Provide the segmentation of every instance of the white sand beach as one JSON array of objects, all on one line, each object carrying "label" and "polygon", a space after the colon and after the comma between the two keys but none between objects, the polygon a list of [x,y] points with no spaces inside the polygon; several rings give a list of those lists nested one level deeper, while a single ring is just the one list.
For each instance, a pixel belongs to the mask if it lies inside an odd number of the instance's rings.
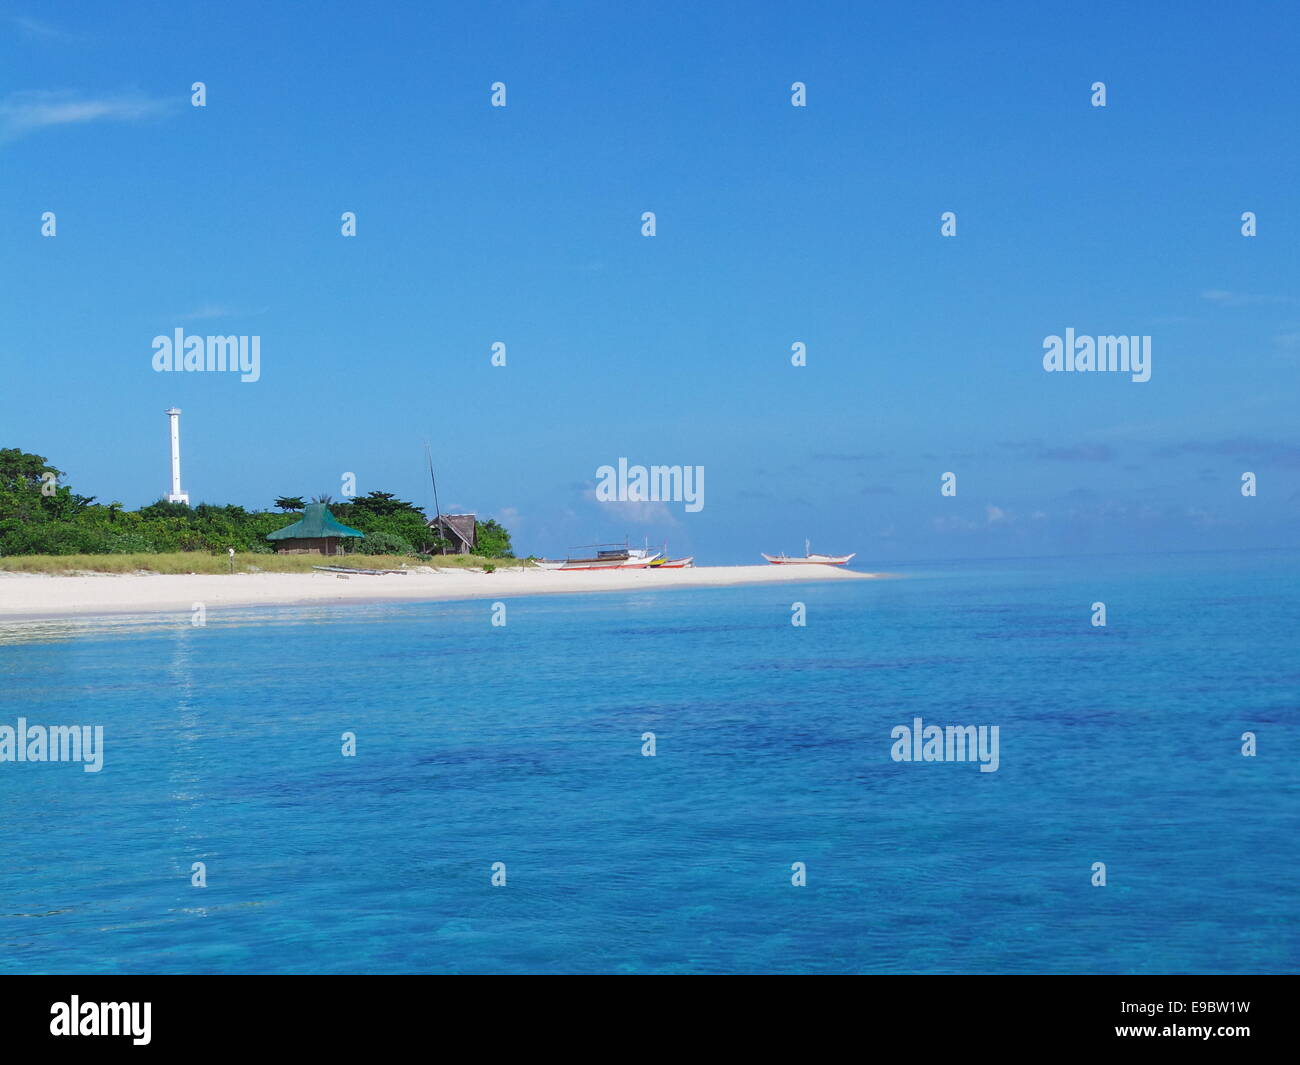
[{"label": "white sand beach", "polygon": [[189,611],[199,602],[207,609],[223,606],[270,606],[389,601],[431,601],[482,598],[500,599],[531,594],[555,594],[870,579],[886,576],[823,566],[748,565],[666,570],[642,569],[558,572],[531,568],[502,569],[493,573],[420,567],[403,574],[341,576],[329,572],[236,574],[230,575],[85,574],[56,576],[0,572],[0,618],[15,620]]}]

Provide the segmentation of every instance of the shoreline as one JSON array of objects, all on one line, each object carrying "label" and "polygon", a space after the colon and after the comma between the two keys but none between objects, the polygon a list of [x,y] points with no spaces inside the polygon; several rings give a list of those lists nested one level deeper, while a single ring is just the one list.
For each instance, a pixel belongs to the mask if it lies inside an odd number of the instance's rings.
[{"label": "shoreline", "polygon": [[219,607],[296,606],[351,603],[430,602],[540,595],[881,579],[890,575],[818,566],[741,565],[700,567],[678,570],[645,569],[577,571],[549,571],[532,568],[499,569],[494,573],[421,567],[400,575],[341,575],[329,572],[234,574],[91,574],[57,575],[0,573],[0,621],[15,622],[189,612],[200,602],[207,612]]}]

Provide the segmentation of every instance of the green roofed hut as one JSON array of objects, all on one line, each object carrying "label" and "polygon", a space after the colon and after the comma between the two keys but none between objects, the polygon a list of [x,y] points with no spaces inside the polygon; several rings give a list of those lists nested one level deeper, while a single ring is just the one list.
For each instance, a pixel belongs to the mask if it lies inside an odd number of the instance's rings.
[{"label": "green roofed hut", "polygon": [[340,546],[345,538],[363,538],[365,533],[342,524],[334,517],[325,504],[318,503],[306,505],[301,519],[297,522],[268,534],[266,538],[276,542],[277,553],[317,553],[329,556],[344,553]]}]

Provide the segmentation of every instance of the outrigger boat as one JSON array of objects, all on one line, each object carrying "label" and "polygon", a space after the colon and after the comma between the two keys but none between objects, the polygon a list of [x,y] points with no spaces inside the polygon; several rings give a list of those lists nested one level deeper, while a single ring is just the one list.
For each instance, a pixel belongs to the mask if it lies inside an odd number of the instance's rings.
[{"label": "outrigger boat", "polygon": [[856,552],[843,556],[834,556],[822,554],[815,554],[810,551],[810,541],[805,540],[805,557],[790,557],[783,554],[779,556],[773,556],[761,553],[762,557],[770,563],[780,565],[806,564],[827,565],[845,565],[855,556]]},{"label": "outrigger boat", "polygon": [[657,569],[671,569],[692,568],[694,564],[694,557],[690,556],[679,559],[669,559],[667,552],[667,544],[665,543],[658,558],[650,564],[650,568]]},{"label": "outrigger boat", "polygon": [[623,545],[593,545],[575,550],[595,552],[591,555],[576,557],[571,556],[563,560],[537,560],[536,565],[542,569],[563,571],[582,570],[633,569],[650,567],[661,556],[661,552],[647,549],[630,549],[625,542]]}]

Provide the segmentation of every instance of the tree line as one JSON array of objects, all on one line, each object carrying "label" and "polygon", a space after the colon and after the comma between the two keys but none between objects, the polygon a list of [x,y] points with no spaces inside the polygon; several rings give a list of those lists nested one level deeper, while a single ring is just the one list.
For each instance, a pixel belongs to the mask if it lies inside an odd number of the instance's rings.
[{"label": "tree line", "polygon": [[[64,481],[64,474],[41,456],[12,448],[0,449],[0,555],[134,554],[184,551],[272,553],[274,548],[265,535],[299,520],[307,501],[302,496],[281,496],[273,502],[279,512],[252,510],[236,505],[170,503],[162,499],[131,512],[118,502],[103,503],[74,491]],[[424,510],[387,492],[374,491],[336,502],[328,496],[316,496],[312,501],[326,503],[337,520],[366,534],[365,539],[349,543],[348,550],[369,554],[430,556],[451,550],[451,545],[428,529]],[[489,558],[513,558],[509,531],[492,519],[478,523],[476,555]]]}]

